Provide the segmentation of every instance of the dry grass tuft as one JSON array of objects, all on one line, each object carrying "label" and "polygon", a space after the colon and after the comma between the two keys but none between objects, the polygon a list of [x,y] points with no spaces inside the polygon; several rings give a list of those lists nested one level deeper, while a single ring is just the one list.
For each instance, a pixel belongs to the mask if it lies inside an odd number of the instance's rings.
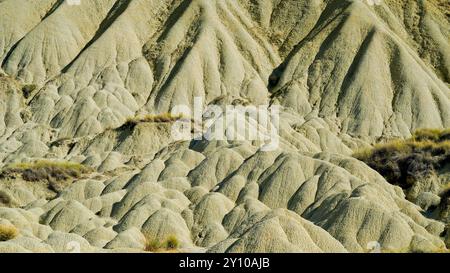
[{"label": "dry grass tuft", "polygon": [[50,177],[55,179],[60,180],[66,179],[70,177],[75,178],[79,178],[83,174],[89,173],[93,170],[79,163],[63,161],[38,160],[34,162],[28,163],[16,163],[8,165],[3,169],[2,173],[8,172],[21,173],[23,178],[27,181],[35,181],[47,179]]},{"label": "dry grass tuft", "polygon": [[165,240],[161,241],[157,239],[149,239],[148,237],[145,246],[145,251],[152,252],[159,252],[174,251],[180,247],[180,243],[176,236],[172,235],[169,235]]},{"label": "dry grass tuft", "polygon": [[22,91],[23,95],[26,99],[30,97],[33,92],[37,89],[37,85],[33,84],[29,84],[22,86]]},{"label": "dry grass tuft", "polygon": [[417,180],[433,173],[450,161],[450,129],[443,130],[437,129],[422,129],[416,131],[410,139],[402,140],[394,140],[386,143],[376,144],[373,148],[356,151],[353,155],[356,158],[363,161],[382,175],[391,183],[400,186],[405,189],[409,187]]},{"label": "dry grass tuft", "polygon": [[450,128],[442,130],[440,129],[420,129],[414,132],[412,139],[416,141],[424,141],[441,142],[450,141]]},{"label": "dry grass tuft", "polygon": [[353,155],[353,156],[363,161],[368,161],[372,159],[372,157],[382,154],[389,155],[405,154],[418,153],[428,153],[431,155],[441,155],[446,154],[450,152],[450,140],[446,140],[441,142],[436,142],[429,140],[416,140],[412,138],[407,140],[398,140],[392,141],[382,144],[376,144],[373,148],[357,150]]},{"label": "dry grass tuft", "polygon": [[376,144],[373,148],[356,151],[352,156],[364,162],[385,177],[388,182],[406,189],[412,186],[417,180],[432,174],[444,166],[450,159],[450,129],[443,130],[437,129],[423,129],[415,131],[411,138],[404,140],[395,140],[385,143]]},{"label": "dry grass tuft", "polygon": [[161,113],[163,114],[154,115],[150,115],[152,114],[147,115],[132,117],[128,118],[125,123],[124,126],[128,126],[133,127],[138,124],[141,123],[167,123],[174,122],[183,118],[185,117],[181,114],[177,115],[174,115],[170,113]]},{"label": "dry grass tuft", "polygon": [[5,241],[11,240],[17,237],[19,233],[19,231],[14,226],[10,225],[8,225],[0,224],[0,242]]},{"label": "dry grass tuft", "polygon": [[51,189],[57,192],[61,191],[66,185],[69,182],[93,171],[92,169],[79,163],[63,161],[37,160],[39,161],[27,163],[16,163],[8,165],[0,172],[0,177],[11,177],[13,178],[19,175],[26,181],[34,182],[39,181],[49,181]]},{"label": "dry grass tuft", "polygon": [[4,206],[9,207],[11,207],[13,204],[13,200],[11,196],[6,192],[2,190],[0,190],[0,207]]},{"label": "dry grass tuft", "polygon": [[176,238],[177,237],[172,235],[167,238],[165,242],[165,248],[171,250],[172,250],[176,249],[180,247],[180,244],[179,240]]}]

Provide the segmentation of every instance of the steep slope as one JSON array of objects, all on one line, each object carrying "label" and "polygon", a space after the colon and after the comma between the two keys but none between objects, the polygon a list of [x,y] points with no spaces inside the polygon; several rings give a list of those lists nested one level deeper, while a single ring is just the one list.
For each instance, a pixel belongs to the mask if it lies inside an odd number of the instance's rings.
[{"label": "steep slope", "polygon": [[[313,110],[317,111],[319,116],[334,120],[340,127],[342,132],[361,137],[367,136],[378,137],[384,135],[407,136],[411,130],[423,127],[435,127],[440,128],[449,126],[449,88],[419,57],[387,24],[395,25],[395,21],[384,21],[373,12],[373,8],[359,1],[348,2],[334,1],[324,11],[321,18],[311,32],[296,47],[284,63],[272,75],[278,82],[272,90],[275,99],[284,105],[305,114]],[[448,42],[443,45],[448,50]]]}]

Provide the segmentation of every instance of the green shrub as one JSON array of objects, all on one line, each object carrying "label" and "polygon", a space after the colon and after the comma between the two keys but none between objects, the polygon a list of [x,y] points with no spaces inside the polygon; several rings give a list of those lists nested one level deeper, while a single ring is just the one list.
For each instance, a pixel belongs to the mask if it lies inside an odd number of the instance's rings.
[{"label": "green shrub", "polygon": [[19,232],[18,231],[14,226],[10,225],[8,225],[0,224],[0,242],[2,241],[6,241],[11,240],[18,236]]}]

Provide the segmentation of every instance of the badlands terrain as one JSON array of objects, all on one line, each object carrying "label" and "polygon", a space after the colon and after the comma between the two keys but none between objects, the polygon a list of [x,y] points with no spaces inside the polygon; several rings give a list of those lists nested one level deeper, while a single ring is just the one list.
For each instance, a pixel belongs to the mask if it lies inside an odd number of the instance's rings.
[{"label": "badlands terrain", "polygon": [[[446,252],[450,246],[450,174],[448,136],[450,125],[450,4],[445,0],[82,0],[76,6],[64,0],[0,0],[0,252],[152,252],[156,251],[205,252],[368,252],[374,249],[387,252]],[[175,140],[170,129],[176,118],[168,114],[176,105],[192,105],[195,97],[200,97],[205,105],[280,105],[279,144],[276,150],[265,151],[257,141],[233,140]],[[422,128],[435,128],[441,142],[439,165],[432,173],[416,176],[411,189],[378,169],[374,157],[360,155],[378,143],[394,139],[416,141],[415,131]]]}]

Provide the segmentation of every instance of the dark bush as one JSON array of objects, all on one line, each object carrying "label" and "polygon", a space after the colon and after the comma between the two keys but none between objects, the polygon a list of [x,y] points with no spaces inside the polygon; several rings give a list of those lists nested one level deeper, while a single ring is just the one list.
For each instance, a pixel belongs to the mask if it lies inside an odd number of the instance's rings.
[{"label": "dark bush", "polygon": [[32,93],[37,89],[37,86],[34,84],[30,84],[28,85],[24,85],[22,88],[23,95],[25,98],[29,98]]}]

